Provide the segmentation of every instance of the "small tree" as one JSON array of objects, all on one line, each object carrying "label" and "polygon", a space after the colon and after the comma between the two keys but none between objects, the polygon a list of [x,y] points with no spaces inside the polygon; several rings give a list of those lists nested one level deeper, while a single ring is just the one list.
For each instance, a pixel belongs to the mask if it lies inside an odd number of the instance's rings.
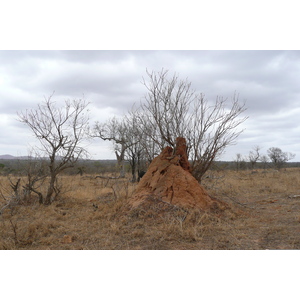
[{"label": "small tree", "polygon": [[267,150],[267,152],[269,157],[275,168],[279,169],[288,161],[294,158],[295,156],[295,154],[288,152],[283,152],[280,148],[276,147],[272,147]]},{"label": "small tree", "polygon": [[236,169],[237,172],[241,170],[241,169],[245,169],[246,165],[246,163],[244,159],[240,153],[238,153],[237,152],[236,157],[234,160],[235,165]]},{"label": "small tree", "polygon": [[115,117],[106,121],[108,122],[102,123],[96,122],[94,126],[93,131],[91,134],[92,137],[97,137],[103,140],[112,141],[114,144],[114,150],[117,160],[118,164],[118,168],[120,171],[120,178],[125,178],[125,152],[128,147],[128,141],[127,136],[128,130],[124,121],[125,120],[120,120]]},{"label": "small tree", "polygon": [[[88,103],[81,99],[72,101],[66,100],[64,107],[57,107],[51,96],[45,99],[44,104],[38,105],[37,109],[28,110],[18,113],[19,120],[30,128],[34,135],[38,140],[40,144],[39,150],[41,154],[48,157],[48,172],[49,182],[46,194],[39,194],[40,202],[46,205],[50,204],[56,199],[60,192],[60,188],[57,179],[58,174],[64,170],[73,166],[86,152],[82,144],[83,140],[87,137],[88,123],[89,119],[88,115],[85,111],[87,107]],[[36,189],[32,189],[33,192],[37,193]]]},{"label": "small tree", "polygon": [[261,156],[260,156],[259,160],[262,164],[263,165],[263,169],[267,169],[266,168],[269,162],[269,159],[267,155],[263,155]]},{"label": "small tree", "polygon": [[137,179],[136,175],[141,171],[141,165],[145,155],[145,149],[143,144],[141,143],[142,139],[141,135],[140,124],[137,112],[132,109],[127,115],[120,119],[114,118],[108,120],[107,122],[103,123],[96,122],[94,126],[93,133],[90,135],[93,137],[98,137],[104,140],[112,141],[114,144],[114,149],[120,171],[120,178],[125,178],[125,172],[124,165],[125,161],[128,161],[130,165],[132,174],[132,180],[134,183]]},{"label": "small tree", "polygon": [[25,183],[23,186],[23,196],[25,203],[31,199],[31,192],[35,193],[39,198],[39,203],[42,204],[43,202],[43,195],[41,191],[42,186],[45,184],[45,180],[47,179],[48,175],[47,169],[48,165],[48,161],[41,157],[37,156],[38,155],[36,152],[36,156],[33,156],[29,155],[27,160],[23,163],[21,175],[25,176]]},{"label": "small tree", "polygon": [[256,166],[257,161],[259,161],[260,157],[260,147],[258,146],[254,146],[253,151],[250,151],[248,156],[251,168],[252,169],[254,169],[255,164]]},{"label": "small tree", "polygon": [[131,167],[132,178],[132,182],[139,181],[141,172],[144,172],[146,167],[146,161],[149,154],[149,145],[146,145],[143,135],[143,131],[141,130],[140,119],[138,111],[133,109],[124,117],[124,121],[126,125],[127,131],[127,135],[126,141],[127,139],[126,159],[128,160]]}]

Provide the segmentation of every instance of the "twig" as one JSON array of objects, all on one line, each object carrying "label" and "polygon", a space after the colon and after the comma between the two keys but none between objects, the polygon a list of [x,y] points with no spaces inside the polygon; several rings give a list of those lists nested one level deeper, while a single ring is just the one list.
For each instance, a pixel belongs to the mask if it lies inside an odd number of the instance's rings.
[{"label": "twig", "polygon": [[251,209],[255,208],[248,205],[241,203],[233,198],[226,195],[225,196],[234,202],[240,205],[248,208],[253,208]]},{"label": "twig", "polygon": [[12,220],[10,218],[9,222],[10,220],[10,223],[12,226],[14,234],[15,243],[19,243],[19,241],[17,235],[17,224],[13,224]]},{"label": "twig", "polygon": [[116,201],[117,199],[117,195],[115,190],[113,186],[110,188],[112,188],[114,195]]},{"label": "twig", "polygon": [[4,209],[10,205],[11,203],[10,202],[8,203],[2,207],[0,211],[0,215],[2,215]]}]

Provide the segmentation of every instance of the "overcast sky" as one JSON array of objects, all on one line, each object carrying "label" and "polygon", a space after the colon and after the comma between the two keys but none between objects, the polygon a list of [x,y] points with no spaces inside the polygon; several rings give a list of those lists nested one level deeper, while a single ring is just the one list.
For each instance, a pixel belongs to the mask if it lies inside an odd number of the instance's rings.
[{"label": "overcast sky", "polygon": [[[300,161],[300,127],[299,123],[300,111],[300,51],[157,51],[122,51],[0,51],[0,154],[27,155],[29,148],[35,141],[28,127],[17,121],[17,112],[35,107],[55,91],[53,99],[60,102],[65,99],[84,98],[90,102],[91,123],[97,120],[101,122],[115,115],[123,115],[136,102],[142,101],[146,91],[141,81],[146,75],[146,70],[159,71],[167,68],[172,75],[175,71],[182,79],[188,78],[194,90],[205,94],[207,99],[214,101],[218,95],[230,99],[236,91],[241,102],[246,101],[248,120],[241,126],[246,130],[240,135],[236,145],[228,148],[222,159],[233,160],[238,152],[246,156],[255,145],[261,146],[264,155],[269,147],[278,147],[285,151],[297,154],[294,161]],[[99,159],[115,158],[110,143],[97,139],[89,143],[89,150],[92,158]]]}]

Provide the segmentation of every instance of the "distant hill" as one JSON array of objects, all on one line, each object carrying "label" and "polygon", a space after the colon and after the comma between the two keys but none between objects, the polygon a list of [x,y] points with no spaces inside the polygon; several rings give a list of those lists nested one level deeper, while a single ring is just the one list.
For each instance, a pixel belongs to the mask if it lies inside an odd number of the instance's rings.
[{"label": "distant hill", "polygon": [[7,154],[3,155],[0,155],[0,159],[11,159],[9,160],[14,159],[15,159],[15,157],[11,155]]},{"label": "distant hill", "polygon": [[[8,154],[3,154],[5,155],[0,155],[0,160],[18,160],[39,159],[42,157],[34,158],[36,157],[26,156],[15,156]],[[79,159],[79,163],[81,161],[87,161],[94,162],[98,161],[103,163],[106,164],[115,163],[118,161],[114,159]],[[49,159],[45,157],[44,159]],[[58,156],[57,158],[59,158]]]},{"label": "distant hill", "polygon": [[0,155],[0,159],[5,160],[14,160],[18,159],[20,160],[24,159],[28,159],[28,156],[18,156],[18,157],[10,155],[11,154],[3,154],[5,155]]}]

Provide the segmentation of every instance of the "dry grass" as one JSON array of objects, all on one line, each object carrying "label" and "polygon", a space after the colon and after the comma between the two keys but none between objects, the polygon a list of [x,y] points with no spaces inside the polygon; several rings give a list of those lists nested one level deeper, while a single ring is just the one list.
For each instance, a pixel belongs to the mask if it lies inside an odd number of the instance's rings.
[{"label": "dry grass", "polygon": [[[300,249],[300,197],[292,197],[300,194],[299,186],[300,176],[300,169],[289,169],[278,172],[269,170],[265,173],[261,170],[255,172],[247,171],[236,172],[232,171],[211,172],[203,183],[211,195],[228,203],[231,208],[223,212],[202,212],[194,210],[185,210],[150,199],[142,207],[130,209],[125,202],[137,186],[126,180],[110,180],[90,177],[68,176],[62,178],[65,192],[60,201],[48,206],[39,205],[36,200],[26,205],[16,205],[5,209],[0,217],[0,249]],[[1,177],[0,181],[3,191],[9,192],[7,178]],[[5,205],[3,200],[0,205]]]}]

